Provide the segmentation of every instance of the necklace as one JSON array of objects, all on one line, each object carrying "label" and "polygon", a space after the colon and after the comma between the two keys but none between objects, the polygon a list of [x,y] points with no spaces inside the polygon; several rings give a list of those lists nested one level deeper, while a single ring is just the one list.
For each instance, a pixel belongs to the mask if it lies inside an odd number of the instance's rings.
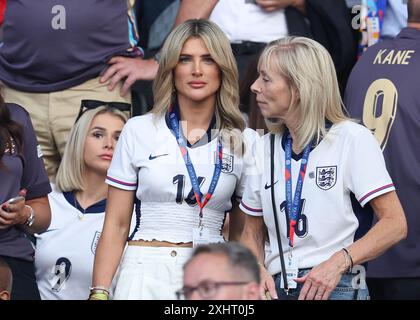
[{"label": "necklace", "polygon": [[[77,209],[79,221],[83,221],[84,220],[84,216],[86,212],[87,211],[83,208],[82,208],[80,204],[78,205],[77,199],[76,197],[76,193],[74,193],[74,207]],[[83,211],[83,212],[81,211],[82,209]]]}]

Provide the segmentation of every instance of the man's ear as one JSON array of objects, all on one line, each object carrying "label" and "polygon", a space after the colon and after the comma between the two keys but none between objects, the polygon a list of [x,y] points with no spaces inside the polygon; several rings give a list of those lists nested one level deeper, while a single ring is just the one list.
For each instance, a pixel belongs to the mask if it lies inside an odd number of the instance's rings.
[{"label": "man's ear", "polygon": [[0,300],[10,300],[10,293],[7,291],[1,291],[0,294]]}]

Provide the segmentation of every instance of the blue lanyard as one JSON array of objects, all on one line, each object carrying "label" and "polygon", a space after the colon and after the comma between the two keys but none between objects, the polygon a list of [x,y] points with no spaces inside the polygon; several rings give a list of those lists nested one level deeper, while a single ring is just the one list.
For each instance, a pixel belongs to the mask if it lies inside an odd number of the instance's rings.
[{"label": "blue lanyard", "polygon": [[290,223],[289,234],[289,246],[292,247],[294,246],[294,238],[295,228],[300,207],[301,198],[304,179],[306,172],[309,155],[312,146],[309,145],[305,147],[301,161],[300,171],[298,177],[293,202],[292,199],[292,168],[291,164],[292,154],[292,138],[289,132],[287,132],[286,142],[285,149],[285,187],[286,203],[288,211]]},{"label": "blue lanyard", "polygon": [[218,182],[221,173],[222,167],[222,161],[223,149],[222,144],[220,139],[218,139],[217,152],[216,162],[212,179],[207,193],[203,202],[203,194],[201,193],[199,183],[195,170],[188,153],[187,144],[181,133],[179,125],[179,121],[177,116],[171,107],[169,114],[170,126],[176,139],[185,163],[187,170],[192,186],[195,197],[200,209],[199,218],[200,216],[200,226],[202,225],[203,209],[208,202],[211,198],[214,192]]}]

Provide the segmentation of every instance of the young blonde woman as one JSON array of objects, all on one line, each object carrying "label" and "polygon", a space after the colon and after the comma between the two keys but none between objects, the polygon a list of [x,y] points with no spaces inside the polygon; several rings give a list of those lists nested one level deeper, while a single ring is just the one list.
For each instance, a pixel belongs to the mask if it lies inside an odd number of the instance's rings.
[{"label": "young blonde woman", "polygon": [[103,227],[108,186],[105,182],[107,171],[110,165],[118,138],[127,119],[126,114],[119,110],[106,105],[85,111],[77,121],[71,131],[57,175],[55,185],[49,199],[51,205],[52,217],[51,225],[47,231],[37,237],[35,256],[36,275],[38,286],[42,299],[51,300],[85,300],[92,280],[93,261],[97,243]]},{"label": "young blonde woman", "polygon": [[[228,40],[221,30],[213,23],[203,20],[189,20],[177,27],[168,37],[163,47],[159,70],[154,83],[155,104],[151,114],[134,118],[128,122],[122,133],[107,179],[109,190],[106,220],[95,258],[92,299],[107,299],[107,292],[121,259],[124,247],[128,237],[128,245],[121,264],[114,295],[115,299],[175,299],[175,291],[182,286],[182,266],[191,254],[193,245],[212,242],[224,241],[221,233],[227,211],[231,212],[231,237],[238,226],[236,219],[237,203],[232,204],[231,197],[241,197],[245,184],[247,164],[246,158],[257,133],[246,128],[238,106],[239,102],[237,70]],[[130,219],[136,219],[135,231],[129,234]],[[136,200],[136,216],[132,216],[133,201]]]},{"label": "young blonde woman", "polygon": [[[315,41],[299,37],[290,37],[270,43],[263,52],[259,62],[259,77],[251,87],[271,132],[258,142],[256,157],[261,173],[253,177],[247,187],[240,207],[247,215],[241,241],[250,247],[257,256],[262,266],[264,261],[264,240],[263,225],[267,226],[271,248],[270,256],[265,257],[267,271],[261,266],[264,290],[268,290],[272,297],[308,299],[366,299],[368,294],[365,285],[363,268],[359,265],[379,255],[406,236],[407,229],[405,216],[385,166],[381,151],[375,139],[368,129],[349,120],[343,112],[336,76],[332,60],[327,51]],[[356,199],[353,204],[371,205],[380,221],[364,235],[363,234],[369,227],[367,217],[358,216],[356,207],[352,205],[352,198]]]}]

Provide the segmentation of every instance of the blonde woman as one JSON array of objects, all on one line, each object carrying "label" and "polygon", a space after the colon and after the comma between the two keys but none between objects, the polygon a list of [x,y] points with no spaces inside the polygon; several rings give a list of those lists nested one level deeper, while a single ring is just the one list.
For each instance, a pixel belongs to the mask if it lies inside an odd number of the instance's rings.
[{"label": "blonde woman", "polygon": [[117,141],[127,118],[126,114],[119,110],[102,103],[102,105],[84,112],[72,128],[56,178],[56,183],[49,197],[52,214],[52,220],[49,229],[44,233],[37,237],[35,256],[36,275],[38,286],[42,299],[51,300],[83,300],[87,299],[89,287],[92,279],[93,262],[96,245],[101,233],[104,221],[107,192],[108,186],[105,182],[106,174],[111,162]]},{"label": "blonde woman", "polygon": [[[259,77],[251,87],[271,132],[262,139],[256,149],[261,151],[256,155],[261,173],[253,178],[247,187],[240,207],[247,215],[241,241],[252,249],[260,261],[264,290],[270,291],[271,297],[309,299],[366,299],[368,294],[364,279],[364,269],[359,265],[379,255],[406,236],[407,229],[405,216],[386,168],[382,154],[374,137],[366,128],[349,120],[343,112],[334,66],[328,52],[318,43],[307,38],[291,37],[270,43],[263,52],[258,65]],[[360,206],[371,205],[379,222],[364,235],[360,232],[371,227],[366,224],[368,217],[357,216],[357,208],[352,206],[352,196]],[[264,239],[263,224],[267,226],[271,248],[270,256],[264,257],[263,252]],[[267,271],[262,265],[265,258]]]},{"label": "blonde woman", "polygon": [[[212,242],[224,241],[221,233],[227,211],[232,211],[230,226],[237,227],[235,213],[239,205],[230,203],[233,196],[241,197],[245,185],[246,153],[250,148],[256,133],[250,129],[244,130],[245,124],[238,107],[239,102],[237,70],[228,40],[221,30],[213,23],[203,20],[189,20],[177,27],[168,37],[163,47],[159,68],[154,84],[155,103],[151,114],[134,118],[128,122],[122,133],[107,179],[109,190],[106,220],[95,258],[92,299],[106,299],[108,289],[119,264],[128,237],[128,245],[121,264],[114,295],[115,299],[176,299],[175,291],[182,286],[182,267],[191,254],[193,245]],[[136,219],[135,231],[129,234],[130,219]],[[133,200],[136,200],[136,216],[132,217]]]}]

